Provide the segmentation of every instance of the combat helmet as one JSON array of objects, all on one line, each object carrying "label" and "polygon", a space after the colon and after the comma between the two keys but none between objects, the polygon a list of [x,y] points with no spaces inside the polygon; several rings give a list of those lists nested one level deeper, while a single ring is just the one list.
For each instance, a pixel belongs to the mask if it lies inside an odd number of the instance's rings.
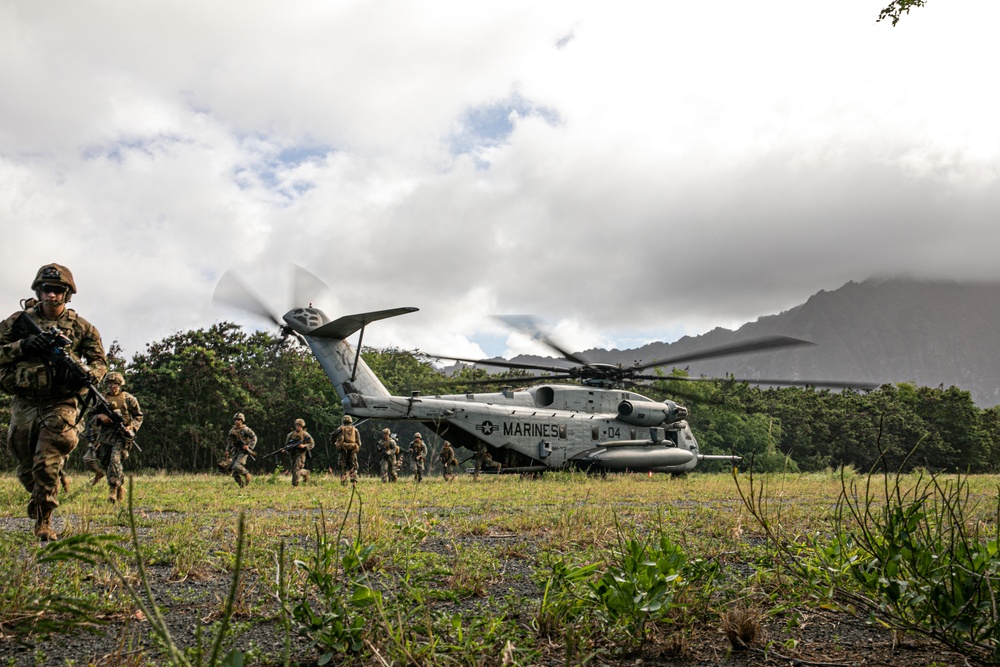
[{"label": "combat helmet", "polygon": [[344,415],[342,419],[342,424],[352,424],[353,422],[352,417],[349,415]]},{"label": "combat helmet", "polygon": [[300,426],[305,427],[305,423],[304,419],[298,418],[294,420],[294,425],[296,426]]},{"label": "combat helmet", "polygon": [[380,432],[384,435],[391,435],[391,431],[389,428],[385,428]]},{"label": "combat helmet", "polygon": [[124,377],[121,373],[117,372],[111,372],[106,375],[105,379],[105,383],[115,383],[122,387],[125,385]]},{"label": "combat helmet", "polygon": [[243,413],[239,412],[235,414],[234,413],[233,419],[234,421],[238,420],[243,421],[245,421],[245,417]]},{"label": "combat helmet", "polygon": [[422,439],[421,433],[417,432],[414,437],[414,439]]},{"label": "combat helmet", "polygon": [[37,292],[38,288],[43,284],[57,284],[66,287],[69,295],[76,294],[76,290],[75,281],[70,270],[61,264],[51,263],[42,266],[38,271],[34,280],[31,285],[31,289]]}]

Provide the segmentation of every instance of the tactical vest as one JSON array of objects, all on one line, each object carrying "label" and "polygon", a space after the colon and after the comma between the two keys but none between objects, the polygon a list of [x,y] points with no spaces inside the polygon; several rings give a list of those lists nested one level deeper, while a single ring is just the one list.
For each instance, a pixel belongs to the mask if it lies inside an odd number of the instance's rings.
[{"label": "tactical vest", "polygon": [[126,398],[127,394],[124,392],[120,392],[116,395],[106,394],[105,398],[115,412],[121,416],[126,427],[129,427],[132,421],[132,416],[128,408]]}]

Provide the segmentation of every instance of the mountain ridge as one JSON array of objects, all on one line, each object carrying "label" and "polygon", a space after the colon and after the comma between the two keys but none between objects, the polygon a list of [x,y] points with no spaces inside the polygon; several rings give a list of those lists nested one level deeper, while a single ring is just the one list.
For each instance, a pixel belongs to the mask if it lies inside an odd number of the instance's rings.
[{"label": "mountain ridge", "polygon": [[[852,280],[836,290],[816,292],[803,303],[777,314],[765,315],[734,330],[717,328],[698,336],[686,336],[671,343],[658,342],[627,350],[590,349],[577,353],[590,361],[630,365],[637,361],[667,358],[715,346],[776,334],[809,340],[817,345],[685,363],[691,376],[767,378],[885,383],[908,382],[923,386],[956,386],[969,392],[977,405],[985,408],[1000,403],[1000,282],[966,282],[901,278],[872,278],[859,283]],[[553,364],[553,358],[520,355],[510,361]]]}]

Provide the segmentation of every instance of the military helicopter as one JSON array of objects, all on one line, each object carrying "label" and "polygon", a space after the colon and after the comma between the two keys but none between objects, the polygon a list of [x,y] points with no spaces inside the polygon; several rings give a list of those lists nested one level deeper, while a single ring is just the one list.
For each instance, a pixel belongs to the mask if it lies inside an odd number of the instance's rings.
[{"label": "military helicopter", "polygon": [[[645,381],[665,378],[647,373],[648,369],[704,359],[812,344],[802,340],[777,336],[723,346],[671,358],[628,366],[594,363],[569,352],[538,330],[533,335],[565,358],[569,366],[529,364],[496,360],[475,360],[443,355],[424,355],[435,358],[515,369],[542,371],[547,374],[503,379],[511,385],[499,392],[429,395],[392,396],[360,355],[365,328],[373,322],[418,311],[416,307],[402,307],[343,316],[332,320],[314,306],[294,307],[280,319],[246,291],[240,299],[222,298],[225,302],[268,317],[310,348],[342,400],[343,412],[357,418],[415,421],[454,444],[474,452],[481,441],[504,473],[533,473],[570,468],[599,472],[655,472],[684,474],[706,460],[738,461],[741,457],[701,454],[697,440],[685,419],[689,410],[671,400],[657,401],[629,389]],[[850,383],[752,380],[761,384],[828,386],[845,387]],[[538,383],[530,387],[514,389],[513,384]],[[356,347],[346,340],[358,332]],[[678,378],[701,381],[708,378]],[[568,379],[579,384],[561,384]]]}]

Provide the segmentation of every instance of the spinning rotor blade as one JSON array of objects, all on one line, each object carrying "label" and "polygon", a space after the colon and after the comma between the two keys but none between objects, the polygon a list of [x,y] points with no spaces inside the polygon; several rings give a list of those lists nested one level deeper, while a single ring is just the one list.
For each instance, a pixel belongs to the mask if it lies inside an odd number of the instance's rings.
[{"label": "spinning rotor blade", "polygon": [[330,291],[328,286],[317,276],[301,266],[293,264],[292,289],[292,307],[303,307],[311,305],[323,294]]},{"label": "spinning rotor blade", "polygon": [[822,380],[818,381],[806,380],[735,378],[724,378],[638,375],[632,379],[657,380],[675,380],[685,382],[720,382],[731,381],[739,383],[745,382],[754,385],[770,385],[827,388],[876,389],[880,385],[873,383],[846,381],[830,381]]},{"label": "spinning rotor blade", "polygon": [[546,332],[536,318],[528,315],[495,316],[494,318],[511,328],[530,335],[534,339],[542,343],[568,360],[584,366],[590,366],[590,362],[583,358],[573,354],[554,341],[550,335]]},{"label": "spinning rotor blade", "polygon": [[281,327],[287,326],[275,312],[270,309],[259,296],[257,296],[231,269],[226,271],[220,279],[213,295],[213,302],[221,303],[226,305],[267,319]]},{"label": "spinning rotor blade", "polygon": [[463,386],[488,385],[513,385],[526,384],[541,381],[551,381],[556,380],[575,379],[571,375],[545,375],[541,376],[510,377],[464,381],[460,380],[445,380],[439,383],[437,382],[425,386],[434,387]]},{"label": "spinning rotor blade", "polygon": [[480,360],[440,355],[422,352],[421,355],[429,358],[458,361],[468,363],[484,366],[491,366],[505,368],[527,370],[540,370],[549,371],[557,373],[566,373],[569,369],[563,367],[513,362],[502,360]]},{"label": "spinning rotor blade", "polygon": [[784,336],[769,336],[756,339],[723,345],[701,351],[676,356],[636,365],[634,370],[641,370],[653,367],[725,356],[765,350],[816,344],[811,342]]}]

